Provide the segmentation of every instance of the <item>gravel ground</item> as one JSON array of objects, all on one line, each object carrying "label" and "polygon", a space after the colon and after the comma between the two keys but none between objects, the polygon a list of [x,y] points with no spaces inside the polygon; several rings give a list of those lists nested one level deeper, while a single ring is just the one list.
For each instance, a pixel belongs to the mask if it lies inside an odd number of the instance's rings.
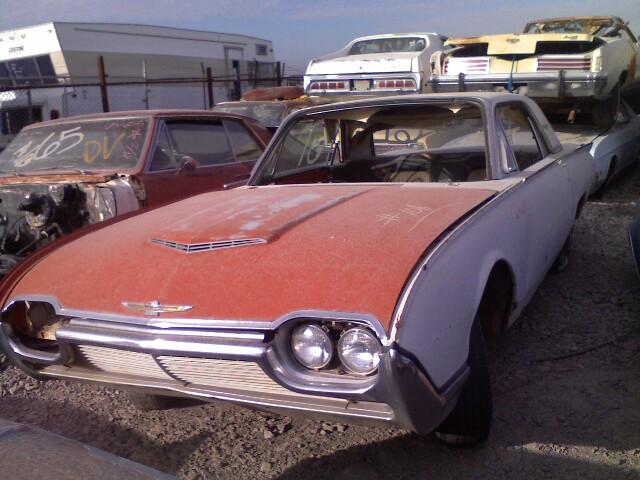
[{"label": "gravel ground", "polygon": [[640,474],[640,285],[634,270],[625,230],[640,194],[640,168],[606,191],[603,198],[588,203],[576,226],[570,267],[563,274],[549,275],[515,327],[490,347],[495,403],[494,429],[488,443],[476,449],[453,449],[400,430],[349,426],[283,417],[246,410],[232,406],[207,404],[151,413],[139,413],[123,393],[110,389],[61,381],[40,382],[29,378],[0,359],[0,417],[36,425],[183,478],[245,478],[322,479],[485,478],[508,479],[521,478],[638,479]]}]

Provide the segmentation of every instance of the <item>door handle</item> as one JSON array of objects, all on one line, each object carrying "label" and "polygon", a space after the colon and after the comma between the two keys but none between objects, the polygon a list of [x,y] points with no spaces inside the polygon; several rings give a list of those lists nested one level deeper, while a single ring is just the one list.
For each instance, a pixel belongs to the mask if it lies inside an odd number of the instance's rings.
[{"label": "door handle", "polygon": [[561,159],[557,161],[557,164],[561,166],[562,168],[566,168],[567,166],[566,161],[565,161]]}]

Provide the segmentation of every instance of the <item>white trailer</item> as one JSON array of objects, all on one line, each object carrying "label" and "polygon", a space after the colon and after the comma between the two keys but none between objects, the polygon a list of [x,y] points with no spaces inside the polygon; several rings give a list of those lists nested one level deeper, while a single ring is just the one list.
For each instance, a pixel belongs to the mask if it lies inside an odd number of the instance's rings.
[{"label": "white trailer", "polygon": [[[246,79],[250,77],[273,78],[275,65],[272,41],[249,36],[144,25],[122,24],[50,22],[44,24],[0,32],[0,147],[26,124],[55,117],[101,112],[103,108],[99,86],[98,57],[103,58],[108,88],[109,107],[111,111],[153,108],[208,108],[206,85],[202,82],[209,67],[214,78],[226,78],[225,83],[214,83],[213,96],[216,101],[227,100],[229,91],[238,88],[235,79],[239,75],[246,80],[239,86],[241,90],[249,86]],[[194,79],[187,83],[169,83],[177,79]],[[169,80],[160,84],[152,80]],[[145,85],[145,79],[153,81]]]}]

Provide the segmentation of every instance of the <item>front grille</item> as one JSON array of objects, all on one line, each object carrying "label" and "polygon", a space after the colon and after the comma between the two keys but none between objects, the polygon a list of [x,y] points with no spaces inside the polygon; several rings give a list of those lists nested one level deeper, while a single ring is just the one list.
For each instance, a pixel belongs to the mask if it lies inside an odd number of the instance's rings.
[{"label": "front grille", "polygon": [[580,58],[563,56],[549,57],[540,57],[537,61],[537,71],[541,72],[548,71],[568,70],[575,71],[590,71],[591,67],[591,58],[578,57]]},{"label": "front grille", "polygon": [[261,393],[290,394],[290,391],[273,381],[256,363],[249,361],[226,360],[169,356],[162,356],[154,357],[149,354],[88,345],[81,345],[76,348],[80,358],[92,367],[105,373],[124,374],[163,380],[176,380],[189,384],[205,387],[228,389]]},{"label": "front grille", "polygon": [[79,345],[77,350],[83,360],[95,368],[108,373],[125,374],[164,380],[171,379],[171,377],[165,373],[152,356],[144,353],[87,345]]},{"label": "front grille", "polygon": [[152,238],[151,243],[179,250],[187,253],[205,251],[239,247],[243,246],[268,243],[264,238],[252,238],[220,241],[189,244],[171,241],[160,239]]},{"label": "front grille", "polygon": [[175,377],[186,383],[200,386],[266,393],[287,394],[291,392],[273,381],[256,363],[247,361],[222,360],[199,358],[160,356],[157,361]]},{"label": "front grille", "polygon": [[459,73],[470,74],[477,74],[488,73],[490,68],[490,61],[488,57],[450,57],[446,59],[444,66],[444,74],[451,75],[458,75]]}]

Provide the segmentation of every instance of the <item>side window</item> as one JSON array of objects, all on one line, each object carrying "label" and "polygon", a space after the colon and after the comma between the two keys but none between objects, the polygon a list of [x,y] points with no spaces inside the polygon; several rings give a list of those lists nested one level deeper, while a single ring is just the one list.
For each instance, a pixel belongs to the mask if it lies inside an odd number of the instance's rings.
[{"label": "side window", "polygon": [[178,155],[187,155],[195,159],[199,166],[210,166],[220,164],[230,163],[235,161],[225,128],[220,122],[208,122],[204,123],[192,122],[171,122],[166,125],[174,147]]},{"label": "side window", "polygon": [[262,149],[258,143],[253,139],[251,135],[241,123],[237,121],[224,120],[223,123],[227,131],[237,161],[240,162],[254,161],[258,159],[262,153]]},{"label": "side window", "polygon": [[274,170],[274,173],[278,173],[301,168],[315,166],[320,166],[328,164],[337,133],[336,129],[332,132],[328,131],[329,124],[325,124],[324,120],[309,119],[311,120],[302,120],[298,122],[291,128],[282,144]]},{"label": "side window", "polygon": [[151,162],[150,169],[152,171],[157,171],[177,169],[176,159],[168,137],[168,133],[165,125],[162,124],[155,151]]},{"label": "side window", "polygon": [[523,170],[541,160],[543,156],[532,126],[532,121],[529,116],[520,105],[510,104],[499,106],[496,110],[497,119],[501,124],[505,133],[519,169]]}]

